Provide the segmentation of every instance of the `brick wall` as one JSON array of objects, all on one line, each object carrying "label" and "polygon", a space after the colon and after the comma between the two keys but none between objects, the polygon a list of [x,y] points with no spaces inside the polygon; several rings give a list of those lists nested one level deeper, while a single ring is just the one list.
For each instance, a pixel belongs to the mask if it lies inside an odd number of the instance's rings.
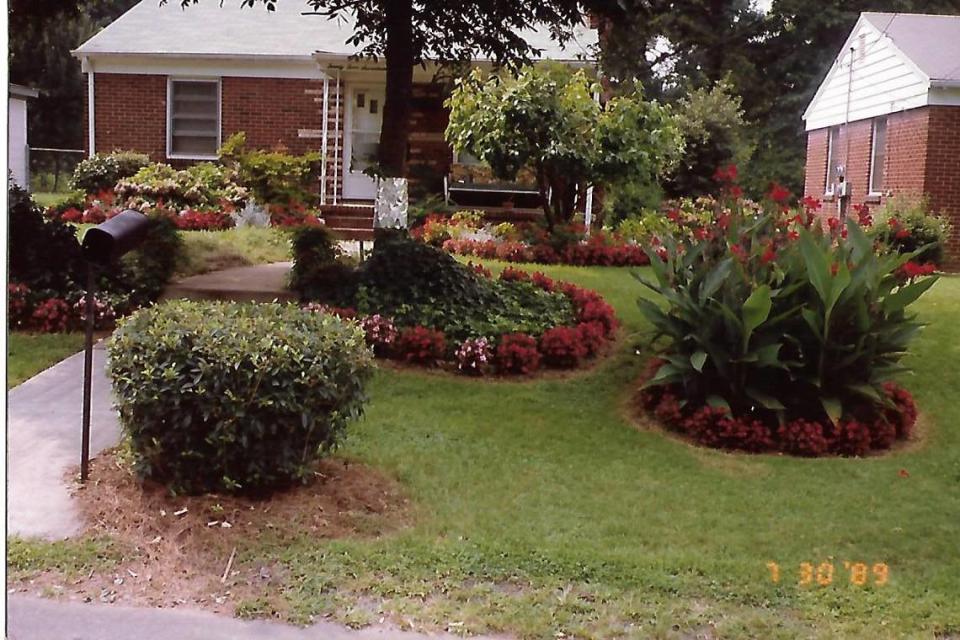
[{"label": "brick wall", "polygon": [[[953,226],[953,232],[948,241],[946,267],[960,271],[960,107],[927,107],[888,115],[887,146],[883,182],[884,198],[869,197],[869,162],[872,144],[872,121],[853,122],[850,126],[850,153],[846,174],[851,185],[850,205],[866,203],[882,206],[889,195],[927,196],[932,211],[948,218]],[[825,189],[827,146],[827,129],[821,129],[808,133],[805,194],[821,198]],[[842,136],[836,155],[842,161],[846,153],[846,139]]]},{"label": "brick wall", "polygon": [[441,193],[443,176],[449,173],[452,162],[452,150],[445,140],[444,135],[449,119],[449,112],[442,104],[448,94],[444,86],[439,84],[414,84],[409,145],[409,156],[411,189],[419,189]]},{"label": "brick wall", "polygon": [[960,107],[930,107],[929,112],[929,130],[928,153],[925,169],[926,183],[926,191],[929,195],[931,208],[949,219],[952,224],[952,232],[947,244],[947,267],[953,270],[960,270]]},{"label": "brick wall", "polygon": [[[167,76],[120,74],[106,74],[96,73],[95,78],[95,152],[109,152],[115,150],[133,150],[148,154],[156,162],[166,161],[166,116]],[[89,142],[87,134],[88,120],[85,116],[85,147]]]},{"label": "brick wall", "polygon": [[[284,147],[289,153],[300,154],[321,149],[322,140],[312,133],[322,129],[323,80],[264,78],[223,77],[222,82],[222,136],[224,140],[235,133],[242,131],[246,133],[248,146],[252,148],[270,149]],[[298,135],[302,129],[306,134],[305,138]]]}]

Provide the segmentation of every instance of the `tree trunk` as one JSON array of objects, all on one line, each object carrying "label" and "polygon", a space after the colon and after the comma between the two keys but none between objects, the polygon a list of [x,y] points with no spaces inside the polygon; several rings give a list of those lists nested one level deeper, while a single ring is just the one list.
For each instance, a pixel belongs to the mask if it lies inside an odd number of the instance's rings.
[{"label": "tree trunk", "polygon": [[549,195],[550,191],[550,182],[542,165],[538,165],[537,170],[537,182],[540,199],[543,210],[548,231],[552,232],[554,227],[554,218]]},{"label": "tree trunk", "polygon": [[414,55],[413,36],[413,15],[412,0],[388,0],[385,5],[386,43],[385,49],[386,71],[385,103],[383,107],[383,119],[378,154],[379,166],[385,177],[407,177],[407,153],[413,82]]}]

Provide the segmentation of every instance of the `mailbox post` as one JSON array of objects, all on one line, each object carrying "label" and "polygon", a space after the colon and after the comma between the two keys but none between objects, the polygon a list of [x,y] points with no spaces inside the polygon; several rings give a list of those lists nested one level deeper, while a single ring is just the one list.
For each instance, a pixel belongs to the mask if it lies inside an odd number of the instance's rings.
[{"label": "mailbox post", "polygon": [[84,236],[82,247],[82,251],[87,264],[87,283],[85,299],[86,322],[82,420],[81,468],[81,483],[86,483],[89,471],[89,458],[93,356],[93,340],[95,325],[95,300],[98,268],[107,268],[123,255],[139,246],[146,237],[149,229],[149,219],[138,211],[126,210],[102,224],[88,230]]}]

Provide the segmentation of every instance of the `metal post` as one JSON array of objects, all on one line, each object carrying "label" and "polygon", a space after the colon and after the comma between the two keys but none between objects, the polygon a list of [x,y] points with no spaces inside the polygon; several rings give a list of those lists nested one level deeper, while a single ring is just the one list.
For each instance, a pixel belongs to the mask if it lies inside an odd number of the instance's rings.
[{"label": "metal post", "polygon": [[85,355],[84,366],[82,432],[81,471],[80,482],[85,483],[88,477],[89,465],[91,408],[91,397],[93,358],[93,342],[95,323],[95,308],[96,276],[94,263],[88,261],[87,268],[87,284],[85,301],[86,315]]}]

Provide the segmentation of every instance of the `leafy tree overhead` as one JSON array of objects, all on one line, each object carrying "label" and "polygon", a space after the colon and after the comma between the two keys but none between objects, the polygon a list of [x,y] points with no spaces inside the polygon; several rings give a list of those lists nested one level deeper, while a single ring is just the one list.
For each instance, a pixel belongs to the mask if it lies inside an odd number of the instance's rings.
[{"label": "leafy tree overhead", "polygon": [[487,78],[479,68],[459,83],[447,103],[451,111],[446,137],[457,151],[467,151],[489,164],[498,178],[510,180],[525,166],[534,170],[548,228],[572,220],[577,195],[586,185],[625,181],[643,185],[655,183],[678,158],[682,144],[679,131],[669,110],[637,93],[615,97],[601,105],[594,97],[600,88],[581,71],[573,74],[566,67],[525,67],[515,76],[504,73]]},{"label": "leafy tree overhead", "polygon": [[[384,58],[386,63],[386,92],[379,152],[379,170],[389,176],[405,176],[407,168],[407,141],[411,111],[414,67],[429,61],[444,63],[462,62],[478,56],[491,59],[502,65],[514,66],[527,60],[538,52],[520,36],[519,31],[543,25],[549,26],[557,40],[562,42],[570,36],[571,28],[583,18],[579,0],[543,0],[536,2],[517,0],[466,0],[454,3],[443,0],[303,0],[315,11],[331,18],[344,18],[355,21],[354,31],[348,42],[359,46],[362,57]],[[268,10],[275,9],[278,0],[241,0],[244,6],[265,5]],[[184,7],[200,0],[180,0]]]}]

